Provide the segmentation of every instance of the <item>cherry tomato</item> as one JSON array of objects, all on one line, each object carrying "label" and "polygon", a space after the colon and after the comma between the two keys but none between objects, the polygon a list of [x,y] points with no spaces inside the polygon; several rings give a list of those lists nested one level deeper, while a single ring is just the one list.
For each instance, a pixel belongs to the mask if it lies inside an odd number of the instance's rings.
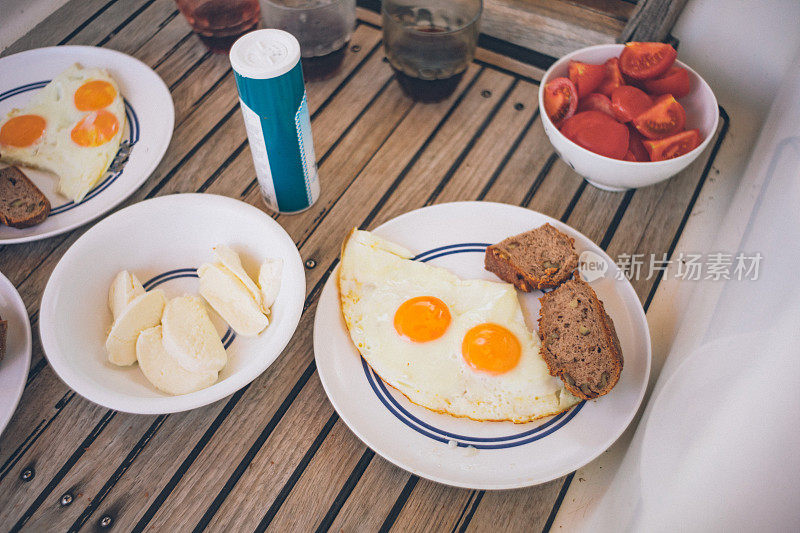
[{"label": "cherry tomato", "polygon": [[545,111],[555,125],[559,127],[562,122],[574,114],[578,104],[578,94],[575,85],[567,78],[560,77],[548,82],[544,89],[544,101]]},{"label": "cherry tomato", "polygon": [[580,99],[578,105],[577,112],[587,111],[591,111],[591,110],[603,112],[616,119],[616,117],[612,109],[612,102],[607,96],[597,93],[592,93],[585,97]]},{"label": "cherry tomato", "polygon": [[620,86],[624,85],[624,80],[620,71],[618,58],[610,58],[604,65],[606,69],[605,77],[602,83],[597,87],[597,92],[602,94],[610,98],[614,89]]},{"label": "cherry tomato", "polygon": [[622,86],[613,90],[611,99],[612,109],[617,119],[622,122],[629,122],[652,107],[653,103],[652,98],[643,91],[633,86]]},{"label": "cherry tomato", "polygon": [[680,98],[687,95],[690,91],[691,87],[690,78],[687,70],[680,67],[673,66],[662,76],[658,78],[646,80],[643,83],[644,89],[652,95],[671,94],[676,98]]},{"label": "cherry tomato", "polygon": [[623,159],[628,149],[629,134],[627,127],[618,122],[608,115],[599,111],[587,111],[576,114],[565,121],[560,131],[569,139],[581,146],[597,154],[616,159]]},{"label": "cherry tomato", "polygon": [[650,109],[639,115],[633,120],[633,124],[641,134],[650,139],[661,139],[675,134],[683,130],[685,123],[686,116],[683,107],[674,99],[672,95],[663,95],[658,98]]},{"label": "cherry tomato", "polygon": [[696,128],[678,133],[669,137],[657,140],[645,140],[643,143],[650,156],[652,161],[662,161],[678,157],[686,154],[698,147],[702,142],[702,138]]},{"label": "cherry tomato", "polygon": [[629,126],[629,139],[628,152],[625,157],[626,160],[641,162],[650,162],[650,156],[643,143],[644,139],[633,126]]},{"label": "cherry tomato", "polygon": [[644,43],[636,42],[627,43],[619,58],[619,66],[622,73],[633,79],[640,80],[656,78],[667,72],[677,58],[677,53],[673,47],[665,43],[649,42]]},{"label": "cherry tomato", "polygon": [[606,71],[603,65],[596,65],[584,63],[576,61],[570,61],[568,69],[569,74],[569,78],[577,88],[579,98],[583,98],[593,92],[600,84],[604,79]]}]

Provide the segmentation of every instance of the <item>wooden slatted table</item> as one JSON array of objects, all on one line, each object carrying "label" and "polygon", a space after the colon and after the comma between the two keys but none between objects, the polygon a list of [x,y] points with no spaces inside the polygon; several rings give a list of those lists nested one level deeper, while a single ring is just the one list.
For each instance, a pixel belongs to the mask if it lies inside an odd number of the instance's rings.
[{"label": "wooden slatted table", "polygon": [[[562,220],[599,243],[613,258],[621,253],[671,253],[728,129],[725,113],[713,147],[681,175],[659,185],[622,194],[604,192],[588,185],[554,154],[538,119],[537,98],[539,69],[482,48],[455,95],[440,104],[418,105],[404,97],[383,58],[379,16],[359,9],[359,21],[341,70],[332,79],[307,84],[323,195],[311,210],[299,215],[276,217],[296,242],[308,267],[305,311],[293,340],[279,359],[260,378],[227,399],[190,412],[158,416],[137,416],[114,412],[88,402],[67,388],[50,369],[36,337],[30,376],[18,410],[0,440],[0,530],[91,530],[108,527],[118,530],[327,530],[541,530],[550,524],[572,476],[520,491],[487,492],[456,489],[423,480],[391,465],[363,445],[337,417],[320,384],[313,361],[312,326],[318,295],[335,262],[341,238],[354,224],[368,229],[411,209],[439,202],[480,199],[526,206]],[[227,57],[206,53],[170,0],[72,0],[5,52],[59,44],[99,45],[124,51],[152,66],[168,85],[175,101],[176,129],[166,156],[151,177],[124,205],[159,195],[196,191],[227,195],[262,207]],[[36,243],[0,248],[0,270],[19,288],[36,331],[41,293],[56,262],[89,226]],[[649,305],[661,277],[633,281],[645,309]]]}]

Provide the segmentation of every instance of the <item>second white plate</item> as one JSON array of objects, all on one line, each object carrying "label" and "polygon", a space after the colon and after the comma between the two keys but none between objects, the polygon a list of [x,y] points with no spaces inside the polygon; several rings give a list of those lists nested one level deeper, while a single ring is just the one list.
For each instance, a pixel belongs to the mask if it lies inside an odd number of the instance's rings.
[{"label": "second white plate", "polygon": [[[301,259],[294,242],[277,222],[258,208],[234,199],[210,194],[177,194],[144,201],[123,209],[96,224],[73,244],[55,267],[43,294],[40,315],[40,332],[43,349],[52,367],[65,383],[85,398],[111,409],[139,414],[157,414],[181,411],[205,405],[230,395],[257,377],[279,356],[297,327],[305,299],[305,275]],[[185,294],[198,295],[197,266],[213,260],[212,249],[218,244],[225,244],[241,254],[244,266],[252,275],[265,258],[283,258],[284,264],[280,291],[272,309],[269,327],[255,338],[238,337],[212,309],[209,313],[226,347],[229,359],[216,384],[191,394],[170,396],[160,392],[147,381],[136,364],[129,367],[115,366],[106,360],[105,341],[112,319],[107,303],[109,286],[117,273],[124,269],[137,275],[147,290],[159,287],[171,298]]]},{"label": "second white plate", "polygon": [[[363,361],[353,345],[343,320],[335,280],[339,269],[333,272],[321,295],[315,320],[314,341],[316,364],[323,385],[338,414],[358,437],[384,458],[417,475],[445,484],[476,489],[509,489],[546,482],[573,471],[591,461],[610,446],[628,426],[641,403],[648,381],[651,355],[649,332],[642,307],[629,281],[615,279],[619,269],[599,247],[582,234],[545,215],[521,207],[485,202],[462,202],[425,207],[396,218],[375,229],[376,234],[418,253],[416,259],[444,267],[463,278],[498,279],[482,267],[486,245],[548,223],[575,238],[577,252],[592,251],[608,263],[607,273],[591,283],[615,324],[625,358],[624,371],[616,387],[606,396],[580,404],[557,416],[526,424],[503,422],[479,422],[436,413],[415,405],[380,380]],[[535,330],[541,292],[518,293],[529,326]]]},{"label": "second white plate", "polygon": [[120,172],[109,171],[86,197],[77,204],[56,192],[57,177],[49,173],[25,168],[24,172],[50,200],[52,208],[50,215],[44,222],[30,228],[18,229],[0,225],[0,245],[39,240],[71,230],[96,218],[121,203],[145,182],[161,160],[170,142],[174,125],[174,108],[169,89],[155,72],[141,61],[117,51],[92,46],[57,46],[26,51],[0,59],[0,119],[13,108],[25,105],[33,94],[61,72],[76,63],[89,67],[95,67],[107,69],[118,83],[125,102],[126,123],[122,141],[131,144],[130,157]]}]

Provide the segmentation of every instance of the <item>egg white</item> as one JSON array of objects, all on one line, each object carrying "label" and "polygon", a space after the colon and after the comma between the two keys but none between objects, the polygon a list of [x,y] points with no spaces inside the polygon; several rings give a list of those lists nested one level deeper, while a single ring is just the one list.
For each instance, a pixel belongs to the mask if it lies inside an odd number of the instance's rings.
[{"label": "egg white", "polygon": [[[3,146],[0,150],[0,161],[49,171],[60,177],[58,192],[78,203],[96,185],[108,169],[119,149],[125,125],[124,103],[117,83],[104,69],[85,68],[75,64],[57,76],[43,88],[34,94],[26,106],[11,111],[0,124],[18,115],[35,114],[44,117],[47,123],[46,130],[40,139],[31,146],[23,147]],[[104,80],[114,86],[117,94],[111,104],[103,109],[114,114],[119,123],[118,133],[110,140],[98,147],[86,147],[76,144],[71,137],[72,128],[90,112],[77,110],[74,103],[75,90],[89,80]]]},{"label": "egg white", "polygon": [[[580,401],[567,391],[560,380],[551,376],[539,352],[539,339],[527,329],[515,290],[511,284],[482,280],[462,280],[445,269],[409,259],[413,256],[408,250],[364,231],[354,230],[344,245],[338,279],[342,310],[352,341],[370,366],[386,383],[400,391],[414,403],[438,412],[479,420],[526,422],[561,412]],[[516,336],[522,348],[521,358],[516,368],[501,374],[493,374],[474,369],[466,363],[461,352],[462,340],[469,329],[486,321],[502,325]],[[416,343],[401,337],[394,328],[394,314],[401,303],[418,296],[434,296],[446,303],[453,319],[444,336],[429,342]]]}]

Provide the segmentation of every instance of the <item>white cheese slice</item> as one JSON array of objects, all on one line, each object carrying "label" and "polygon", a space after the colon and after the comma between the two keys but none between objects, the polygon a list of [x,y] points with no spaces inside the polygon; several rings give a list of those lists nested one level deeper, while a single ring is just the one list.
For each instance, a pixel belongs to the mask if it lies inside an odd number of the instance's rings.
[{"label": "white cheese slice", "polygon": [[212,385],[218,380],[218,373],[212,370],[196,372],[188,371],[178,364],[174,357],[165,350],[162,340],[162,326],[156,326],[141,332],[136,343],[136,352],[140,368],[147,379],[157,388],[166,393],[174,395],[186,394],[200,390]]},{"label": "white cheese slice", "polygon": [[262,310],[267,314],[276,299],[280,289],[283,264],[283,259],[279,258],[276,259],[268,259],[261,265],[258,278],[258,282],[261,292],[261,300]]},{"label": "white cheese slice", "polygon": [[117,274],[109,289],[108,302],[110,308],[114,319],[121,315],[124,309],[137,297],[145,293],[144,287],[136,277],[125,269]]},{"label": "white cheese slice", "polygon": [[136,351],[135,346],[138,335],[143,330],[158,325],[161,320],[166,300],[163,291],[157,289],[138,296],[125,307],[116,318],[106,341],[106,347],[109,362],[122,366],[132,365],[136,360]]},{"label": "white cheese slice", "polygon": [[165,306],[161,322],[164,348],[177,362],[181,367],[190,372],[217,372],[223,368],[227,362],[227,355],[218,334],[207,313],[205,305],[201,299],[193,296],[186,295],[172,299]]},{"label": "white cheese slice", "polygon": [[256,336],[268,326],[269,321],[250,292],[237,276],[224,266],[215,264],[204,264],[198,270],[200,293],[206,300],[234,330],[239,335],[250,337]]},{"label": "white cheese slice", "polygon": [[258,287],[243,268],[239,255],[226,245],[217,245],[214,249],[214,254],[217,261],[228,270],[243,284],[252,296],[252,297],[259,306],[261,305],[261,293]]}]

